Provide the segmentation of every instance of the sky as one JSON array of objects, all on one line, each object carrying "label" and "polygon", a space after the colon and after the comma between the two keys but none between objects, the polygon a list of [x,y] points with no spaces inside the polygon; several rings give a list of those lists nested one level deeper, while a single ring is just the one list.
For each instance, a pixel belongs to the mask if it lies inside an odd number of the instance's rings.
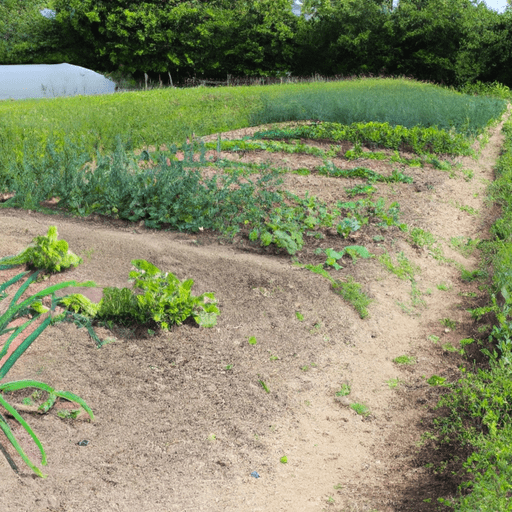
[{"label": "sky", "polygon": [[507,5],[507,4],[506,0],[485,0],[485,3],[488,7],[501,13],[502,12],[504,11]]}]

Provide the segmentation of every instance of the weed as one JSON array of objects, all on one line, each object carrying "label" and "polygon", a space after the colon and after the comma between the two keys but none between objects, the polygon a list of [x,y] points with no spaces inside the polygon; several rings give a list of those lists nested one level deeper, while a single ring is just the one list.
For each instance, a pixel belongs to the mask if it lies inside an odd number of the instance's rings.
[{"label": "weed", "polygon": [[437,289],[443,291],[448,291],[452,289],[452,285],[444,282],[441,283],[437,285]]},{"label": "weed", "polygon": [[358,415],[361,415],[365,417],[369,415],[370,415],[370,413],[369,409],[365,404],[359,403],[352,403],[351,405],[350,403],[350,408],[355,411]]},{"label": "weed", "polygon": [[283,464],[286,464],[288,461],[287,456],[283,456],[280,458],[280,462]]},{"label": "weed", "polygon": [[266,393],[270,393],[270,390],[267,385],[264,381],[260,379],[259,382],[259,383],[263,389],[264,389]]},{"label": "weed", "polygon": [[457,327],[457,322],[448,318],[444,318],[440,320],[440,323],[450,330],[455,330]]},{"label": "weed", "polygon": [[461,279],[466,282],[470,282],[476,280],[480,280],[485,279],[489,276],[487,271],[478,269],[479,270],[470,271],[463,269],[462,268],[461,275]]},{"label": "weed", "polygon": [[442,345],[443,350],[447,352],[457,352],[457,348],[455,347],[450,343],[447,343]]},{"label": "weed", "polygon": [[416,364],[416,360],[414,357],[406,355],[401,355],[403,356],[399,356],[392,360],[397,364],[406,365],[411,365]]},{"label": "weed", "polygon": [[81,409],[75,409],[73,410],[62,410],[57,412],[57,416],[63,419],[76,419],[78,416],[82,411]]},{"label": "weed", "polygon": [[387,268],[387,269],[398,277],[403,280],[410,280],[414,279],[414,275],[419,271],[419,267],[411,263],[409,259],[405,256],[403,252],[398,253],[397,258],[397,264],[395,265],[392,260],[390,255],[386,252],[377,259]]},{"label": "weed", "polygon": [[427,378],[427,383],[431,386],[442,386],[446,382],[446,378],[437,376],[438,375],[432,375],[428,380]]},{"label": "weed", "polygon": [[410,232],[409,236],[410,238],[410,242],[414,245],[421,247],[428,247],[430,250],[437,241],[433,234],[422,229],[418,228],[413,228]]},{"label": "weed", "polygon": [[334,489],[337,490],[339,490],[343,488],[342,484],[341,483],[337,483],[339,484],[334,485]]},{"label": "weed", "polygon": [[304,319],[304,318],[303,314],[298,311],[297,310],[295,314],[297,319],[302,322]]},{"label": "weed", "polygon": [[233,369],[234,365],[235,364],[229,364],[225,366],[226,371],[227,370],[229,370]]},{"label": "weed", "polygon": [[362,285],[354,281],[352,277],[349,277],[347,282],[343,282],[339,280],[332,282],[332,286],[335,292],[342,296],[345,300],[351,304],[359,314],[360,318],[364,319],[369,315],[367,307],[374,301],[361,291]]},{"label": "weed", "polygon": [[394,389],[400,385],[401,381],[399,378],[393,378],[386,381],[386,383],[390,389]]},{"label": "weed", "polygon": [[341,388],[335,395],[339,397],[343,396],[347,396],[349,395],[351,391],[351,387],[349,384],[345,383],[344,382],[341,386]]},{"label": "weed", "polygon": [[255,345],[257,344],[257,340],[256,337],[252,336],[248,338],[248,343],[251,345]]},{"label": "weed", "polygon": [[440,338],[438,336],[434,335],[430,335],[428,336],[428,340],[429,340],[436,344],[439,342]]}]

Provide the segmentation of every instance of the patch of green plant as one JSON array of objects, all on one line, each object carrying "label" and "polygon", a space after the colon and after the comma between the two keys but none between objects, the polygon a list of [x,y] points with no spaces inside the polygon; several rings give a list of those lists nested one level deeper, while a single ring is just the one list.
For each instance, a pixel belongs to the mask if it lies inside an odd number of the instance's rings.
[{"label": "patch of green plant", "polygon": [[455,207],[459,209],[459,210],[467,213],[471,215],[478,215],[478,210],[472,207],[467,205],[463,205],[458,203],[455,203]]},{"label": "patch of green plant", "polygon": [[286,464],[288,461],[287,456],[283,456],[280,458],[280,462],[283,464]]},{"label": "patch of green plant", "polygon": [[332,286],[335,292],[342,296],[345,300],[351,304],[358,313],[361,319],[366,318],[369,314],[367,307],[374,301],[361,291],[362,285],[354,281],[350,276],[346,282],[338,280],[332,282]]},{"label": "patch of green plant", "polygon": [[473,239],[460,236],[458,237],[454,237],[450,238],[450,243],[451,247],[467,258],[471,256],[477,248],[481,241],[478,239],[473,240]]},{"label": "patch of green plant", "polygon": [[300,321],[303,321],[304,319],[304,318],[303,314],[298,311],[296,311],[295,316],[296,314],[296,318]]},{"label": "patch of green plant", "polygon": [[399,356],[392,360],[397,364],[406,365],[411,365],[416,364],[416,358],[406,355],[401,355],[403,356]]},{"label": "patch of green plant", "polygon": [[405,255],[403,252],[397,253],[397,264],[394,264],[390,254],[386,252],[378,257],[379,262],[383,264],[389,271],[396,275],[399,279],[406,280],[414,280],[415,274],[419,271],[419,267],[411,263],[409,259]]},{"label": "patch of green plant", "polygon": [[43,270],[50,272],[59,272],[72,266],[76,266],[83,262],[82,259],[70,251],[68,243],[64,240],[57,240],[58,235],[56,226],[50,226],[47,235],[43,236],[38,236],[33,239],[33,244],[19,254],[14,256],[10,256],[0,259],[0,265],[21,265],[26,264],[31,268]]},{"label": "patch of green plant", "polygon": [[470,95],[475,95],[493,97],[504,99],[506,100],[512,98],[512,93],[509,87],[496,81],[489,83],[485,83],[477,80],[476,82],[472,83],[466,83],[458,89],[459,91],[465,94]]},{"label": "patch of green plant", "polygon": [[[264,99],[259,111],[251,118],[254,125],[286,121],[321,120],[322,124],[351,123],[364,126],[369,123],[356,123],[362,119],[371,119],[377,121],[371,124],[387,124],[399,128],[412,130],[418,127],[436,127],[449,133],[450,130],[465,136],[481,133],[491,120],[496,119],[505,111],[506,101],[502,99],[469,96],[432,86],[408,84],[401,80],[390,82],[385,80],[376,82],[366,80],[338,86],[297,89],[292,92],[284,90],[281,94]],[[338,140],[348,140],[344,137],[328,137],[324,134],[323,138]],[[434,149],[437,154],[446,152]],[[306,134],[300,137],[309,138]]]},{"label": "patch of green plant", "polygon": [[354,197],[357,195],[367,195],[369,196],[373,194],[376,190],[376,189],[373,185],[369,184],[359,184],[361,185],[356,185],[350,188],[344,188],[345,191],[349,197]]},{"label": "patch of green plant", "polygon": [[351,405],[350,403],[350,408],[356,412],[359,415],[366,417],[370,415],[370,411],[368,407],[364,404],[360,403],[352,403]]},{"label": "patch of green plant", "polygon": [[189,318],[193,318],[196,323],[203,327],[213,327],[216,323],[219,312],[214,294],[210,292],[197,296],[192,295],[191,291],[194,281],[190,279],[182,282],[170,272],[163,273],[154,265],[144,260],[131,260],[134,269],[129,274],[129,279],[133,281],[134,289],[109,287],[103,288],[103,296],[98,306],[82,295],[60,299],[60,304],[82,315],[92,317],[96,320],[106,322],[110,321],[122,324],[133,324],[146,325],[154,321],[160,328],[166,330],[173,325],[180,325]]},{"label": "patch of green plant", "polygon": [[[23,300],[20,299],[32,283],[36,280],[42,270],[34,273],[21,285],[8,304],[4,313],[0,314],[0,336],[7,335],[7,339],[0,350],[0,360],[8,354],[9,348],[13,344],[18,346],[7,358],[0,368],[0,381],[4,378],[11,368],[26,350],[49,325],[59,320],[51,315],[55,310],[58,300],[55,296],[56,291],[71,286],[87,286],[91,283],[79,283],[71,281],[54,285],[36,293]],[[91,410],[81,398],[67,391],[58,391],[48,384],[29,379],[15,381],[0,383],[0,406],[19,423],[30,436],[41,453],[41,464],[46,466],[46,454],[40,441],[28,424],[12,404],[7,401],[4,393],[30,388],[46,393],[48,397],[37,409],[43,413],[47,412],[54,404],[58,396],[76,403],[87,412],[93,421],[94,416]],[[45,477],[41,470],[31,461],[17,440],[9,424],[3,414],[0,414],[0,428],[27,466],[38,476]],[[7,289],[11,286],[21,281],[29,272],[21,272],[6,282],[0,284],[0,303],[8,298]],[[25,330],[30,326],[37,323],[41,315],[49,313],[45,319],[29,334],[23,338]],[[51,296],[51,303],[49,308],[43,307],[41,303],[43,297]],[[24,319],[30,316],[20,326],[13,326],[18,319]],[[4,264],[2,268],[11,268],[17,265]],[[36,396],[33,392],[32,399]],[[10,460],[11,467],[14,463]],[[18,344],[19,339],[23,340]]]},{"label": "patch of green plant", "polygon": [[457,322],[448,318],[442,318],[444,319],[440,319],[440,323],[447,328],[454,330],[457,328]]},{"label": "patch of green plant", "polygon": [[370,169],[362,167],[358,167],[353,169],[339,169],[331,161],[327,161],[324,166],[319,167],[318,170],[319,174],[331,177],[348,178],[361,178],[367,180],[370,185],[377,182],[390,183],[413,183],[413,178],[404,174],[400,171],[394,169],[390,176],[385,176]]},{"label": "patch of green plant", "polygon": [[351,387],[349,384],[345,383],[343,383],[339,391],[337,391],[335,395],[339,397],[346,396],[348,396],[349,395],[351,391]]},{"label": "patch of green plant", "polygon": [[57,416],[63,419],[76,419],[81,412],[82,412],[81,409],[75,409],[73,410],[62,410],[57,412]]},{"label": "patch of green plant", "polygon": [[385,382],[387,383],[390,389],[394,389],[400,385],[401,381],[399,378],[392,378]]},{"label": "patch of green plant", "polygon": [[469,271],[465,269],[461,269],[461,279],[466,282],[470,282],[476,280],[482,280],[487,278],[489,273],[485,270],[479,269],[473,271]]},{"label": "patch of green plant", "polygon": [[428,380],[427,378],[427,383],[431,386],[442,386],[446,382],[446,378],[435,375],[432,375]]},{"label": "patch of green plant", "polygon": [[248,338],[248,343],[251,345],[255,345],[257,344],[257,340],[256,337],[252,336]]},{"label": "patch of green plant", "polygon": [[436,344],[439,342],[440,338],[438,336],[434,335],[430,335],[429,334],[428,339],[431,341]]},{"label": "patch of green plant", "polygon": [[420,228],[412,228],[409,232],[409,236],[410,242],[414,245],[418,247],[426,247],[432,249],[434,245],[437,241],[433,234]]},{"label": "patch of green plant", "polygon": [[448,291],[452,289],[452,285],[444,282],[437,284],[437,289],[443,291]]},{"label": "patch of green plant", "polygon": [[337,262],[345,255],[349,255],[354,263],[356,262],[358,258],[367,259],[373,257],[370,253],[365,247],[361,246],[348,246],[339,251],[335,251],[331,248],[325,249],[325,253],[327,257],[325,265],[330,266],[339,271],[342,267]]}]

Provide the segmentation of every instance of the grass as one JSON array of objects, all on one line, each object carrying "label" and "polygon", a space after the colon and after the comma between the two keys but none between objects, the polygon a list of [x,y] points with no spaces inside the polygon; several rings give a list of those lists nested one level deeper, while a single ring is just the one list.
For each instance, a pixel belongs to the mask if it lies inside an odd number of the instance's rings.
[{"label": "grass", "polygon": [[[504,100],[467,96],[431,85],[400,79],[362,79],[327,83],[289,84],[252,88],[248,87],[167,89],[127,92],[121,94],[0,102],[0,118],[2,125],[1,154],[11,154],[19,165],[25,153],[32,152],[41,158],[50,136],[54,137],[57,151],[62,152],[66,135],[73,144],[81,144],[86,155],[92,159],[98,150],[102,153],[115,151],[117,135],[127,141],[133,149],[182,142],[193,135],[200,136],[261,124],[299,119],[314,119],[345,124],[356,122],[380,122],[412,128],[418,126],[426,128],[433,127],[449,130],[453,127],[460,133],[467,135],[478,133],[505,110]],[[0,162],[0,176],[5,171],[6,161]]]},{"label": "grass", "polygon": [[287,90],[282,89],[275,94],[263,97],[263,104],[260,110],[252,116],[253,124],[260,124],[296,120],[316,119],[347,124],[355,122],[388,122],[393,126],[400,125],[410,129],[416,126],[434,127],[447,130],[454,128],[459,133],[475,135],[492,120],[504,112],[506,103],[504,100],[467,96],[426,84],[401,79],[390,81],[377,79],[346,82],[340,87],[339,83],[321,84],[312,84],[308,87],[299,87]]},{"label": "grass", "polygon": [[397,364],[402,365],[411,365],[416,364],[416,358],[406,355],[401,355],[403,356],[399,356],[392,360]]},{"label": "grass", "polygon": [[351,304],[358,313],[361,319],[366,318],[369,314],[367,307],[374,301],[361,291],[362,285],[354,281],[353,278],[349,277],[348,281],[344,282],[339,280],[335,281],[332,285],[335,292],[342,296],[345,300]]}]

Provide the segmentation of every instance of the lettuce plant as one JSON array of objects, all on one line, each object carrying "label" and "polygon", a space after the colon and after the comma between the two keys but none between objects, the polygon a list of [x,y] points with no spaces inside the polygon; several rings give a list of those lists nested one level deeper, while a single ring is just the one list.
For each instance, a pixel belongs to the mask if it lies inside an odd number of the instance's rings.
[{"label": "lettuce plant", "polygon": [[39,269],[43,269],[49,272],[58,272],[62,270],[82,263],[82,259],[70,251],[68,244],[65,240],[57,240],[58,233],[56,226],[50,226],[47,236],[38,236],[33,239],[33,244],[19,254],[1,259],[0,263],[11,265],[20,265],[27,264],[31,267]]}]

